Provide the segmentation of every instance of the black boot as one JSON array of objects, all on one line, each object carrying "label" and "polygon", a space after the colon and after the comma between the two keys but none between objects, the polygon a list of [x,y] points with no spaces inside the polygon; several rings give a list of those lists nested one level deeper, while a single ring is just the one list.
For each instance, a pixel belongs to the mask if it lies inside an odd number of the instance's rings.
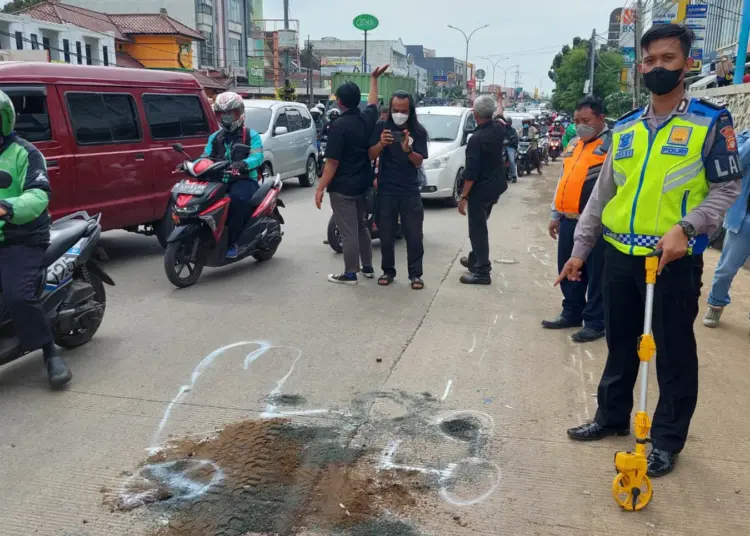
[{"label": "black boot", "polygon": [[45,357],[45,363],[47,370],[48,378],[50,385],[53,389],[58,389],[68,383],[72,378],[72,373],[62,358],[58,355],[54,355],[49,357]]},{"label": "black boot", "polygon": [[491,285],[491,277],[488,275],[479,274],[472,272],[471,275],[465,275],[461,276],[460,281],[462,284],[471,285]]},{"label": "black boot", "polygon": [[573,328],[580,327],[584,324],[581,320],[575,321],[565,318],[562,314],[555,319],[550,321],[546,320],[542,320],[542,325],[545,329],[549,329],[553,330]]}]

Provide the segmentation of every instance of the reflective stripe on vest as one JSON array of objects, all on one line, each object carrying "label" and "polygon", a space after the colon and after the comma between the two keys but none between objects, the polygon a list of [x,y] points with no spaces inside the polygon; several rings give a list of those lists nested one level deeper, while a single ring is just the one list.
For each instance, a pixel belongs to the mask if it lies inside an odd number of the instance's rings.
[{"label": "reflective stripe on vest", "polygon": [[651,252],[660,238],[706,198],[709,190],[703,159],[704,144],[712,126],[720,112],[692,99],[685,114],[674,116],[652,133],[641,116],[630,117],[615,126],[612,147],[614,181],[617,187],[616,194],[603,210],[604,239],[624,254],[644,256]]},{"label": "reflective stripe on vest", "polygon": [[585,181],[597,179],[606,158],[605,139],[600,137],[586,144],[577,137],[574,148],[572,143],[564,154],[563,171],[557,190],[555,198],[555,208],[558,213],[580,215],[583,209],[582,196]]}]

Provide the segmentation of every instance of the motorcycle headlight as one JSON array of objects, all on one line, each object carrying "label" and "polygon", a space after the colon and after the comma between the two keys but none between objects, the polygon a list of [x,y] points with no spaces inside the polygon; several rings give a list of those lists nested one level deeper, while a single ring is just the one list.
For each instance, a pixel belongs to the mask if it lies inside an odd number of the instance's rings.
[{"label": "motorcycle headlight", "polygon": [[424,168],[427,170],[441,169],[446,167],[449,160],[449,156],[443,156],[427,160],[424,164]]}]

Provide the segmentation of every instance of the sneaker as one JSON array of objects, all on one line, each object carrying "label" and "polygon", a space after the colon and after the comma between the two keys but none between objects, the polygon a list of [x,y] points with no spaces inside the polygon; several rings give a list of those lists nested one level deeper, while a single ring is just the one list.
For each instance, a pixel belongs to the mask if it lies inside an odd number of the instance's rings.
[{"label": "sneaker", "polygon": [[374,277],[375,272],[373,266],[368,266],[370,267],[363,267],[361,270],[362,275],[366,278],[371,279],[375,278]]},{"label": "sneaker", "polygon": [[228,249],[226,254],[226,258],[231,259],[236,259],[238,256],[238,247],[239,246],[235,245]]},{"label": "sneaker", "polygon": [[709,305],[706,313],[703,319],[704,326],[711,328],[715,328],[719,326],[721,316],[723,312],[724,307],[717,307]]},{"label": "sneaker", "polygon": [[328,281],[333,283],[353,285],[357,284],[357,274],[352,274],[342,273],[340,274],[330,274],[328,277]]}]

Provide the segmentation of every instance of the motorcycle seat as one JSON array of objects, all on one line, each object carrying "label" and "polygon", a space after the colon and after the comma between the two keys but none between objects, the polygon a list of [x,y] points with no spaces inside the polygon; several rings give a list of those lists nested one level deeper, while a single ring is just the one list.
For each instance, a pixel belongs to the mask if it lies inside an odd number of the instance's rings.
[{"label": "motorcycle seat", "polygon": [[259,206],[268,193],[273,187],[274,180],[266,180],[260,187],[250,200],[250,207],[255,208]]},{"label": "motorcycle seat", "polygon": [[86,232],[89,226],[89,222],[81,219],[70,219],[53,223],[50,232],[50,244],[43,257],[43,266],[49,266],[59,258],[79,240]]}]

